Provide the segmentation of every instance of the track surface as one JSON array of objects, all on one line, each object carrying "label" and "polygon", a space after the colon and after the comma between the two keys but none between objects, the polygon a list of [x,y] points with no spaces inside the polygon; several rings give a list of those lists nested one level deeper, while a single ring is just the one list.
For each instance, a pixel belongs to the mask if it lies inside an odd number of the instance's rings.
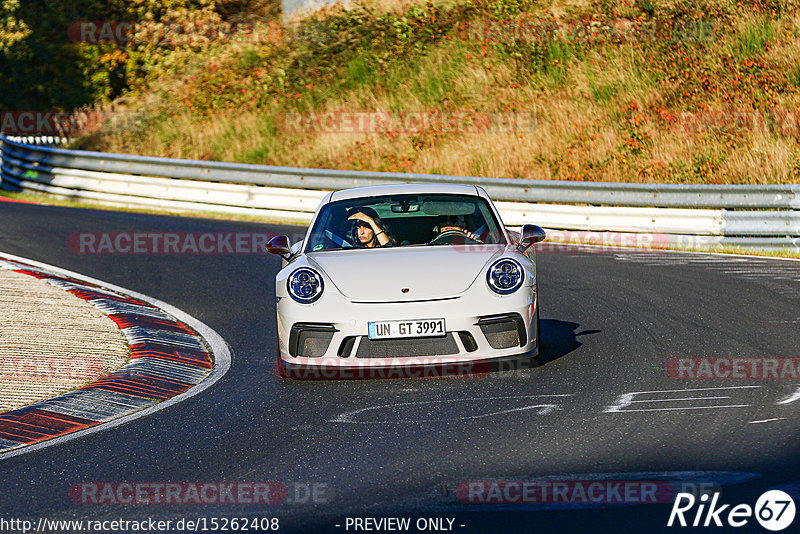
[{"label": "track surface", "polygon": [[[800,357],[800,262],[671,253],[588,252],[576,250],[538,254],[543,336],[543,366],[476,379],[309,382],[282,381],[271,374],[274,362],[274,276],[280,260],[264,255],[81,255],[68,251],[67,240],[73,232],[100,231],[301,233],[302,228],[5,203],[0,206],[0,250],[70,269],[166,301],[208,324],[232,346],[233,367],[214,387],[180,404],[116,428],[0,462],[0,518],[142,519],[146,518],[279,517],[282,531],[344,531],[346,517],[453,517],[455,532],[510,532],[536,530],[603,532],[681,531],[665,527],[672,504],[552,508],[492,507],[459,504],[454,492],[464,482],[486,480],[626,480],[717,481],[725,503],[753,505],[763,490],[779,487],[800,498],[800,399],[778,405],[798,392],[798,380],[675,380],[664,371],[670,357]],[[71,484],[88,481],[169,482],[282,482],[292,489],[316,482],[327,485],[329,498],[316,504],[136,506],[74,504],[68,495]],[[624,393],[733,387],[688,393],[654,393],[633,397],[643,401],[609,412]],[[753,519],[737,532],[761,531]],[[555,410],[523,409],[538,404],[557,404]],[[669,398],[729,397],[671,402]],[[347,416],[349,412],[392,404]]]}]

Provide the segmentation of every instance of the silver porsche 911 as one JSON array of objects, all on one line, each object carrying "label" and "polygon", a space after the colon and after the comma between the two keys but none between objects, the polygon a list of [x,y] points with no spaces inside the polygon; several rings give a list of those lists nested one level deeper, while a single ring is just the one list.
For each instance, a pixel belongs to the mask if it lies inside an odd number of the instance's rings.
[{"label": "silver porsche 911", "polygon": [[278,356],[277,365],[279,375],[297,378],[380,378],[441,376],[477,373],[477,366],[510,359],[536,358],[539,348],[539,317],[535,260],[532,245],[546,238],[540,227],[526,224],[519,234],[506,230],[493,203],[482,188],[469,185],[429,184],[406,184],[356,188],[329,193],[322,201],[302,242],[291,245],[286,235],[271,239],[266,250],[283,257],[283,266],[276,276]]}]

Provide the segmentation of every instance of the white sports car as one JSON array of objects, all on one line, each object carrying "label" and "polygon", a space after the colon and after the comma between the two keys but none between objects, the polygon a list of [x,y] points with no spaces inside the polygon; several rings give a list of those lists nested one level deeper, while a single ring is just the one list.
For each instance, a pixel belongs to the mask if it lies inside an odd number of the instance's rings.
[{"label": "white sports car", "polygon": [[536,358],[539,348],[539,317],[535,258],[531,245],[546,238],[542,228],[526,224],[520,234],[506,230],[493,203],[482,188],[469,185],[427,184],[406,184],[356,188],[329,193],[322,201],[302,242],[291,245],[287,236],[277,236],[268,243],[267,251],[283,257],[283,267],[276,276],[278,357],[277,365],[280,375],[297,378],[379,378],[468,375],[489,369],[493,362],[522,357]]}]

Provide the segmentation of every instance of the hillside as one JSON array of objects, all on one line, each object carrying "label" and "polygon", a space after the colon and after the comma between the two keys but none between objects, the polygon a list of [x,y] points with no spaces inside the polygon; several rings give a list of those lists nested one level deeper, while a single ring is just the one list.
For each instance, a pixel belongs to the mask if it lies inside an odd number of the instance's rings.
[{"label": "hillside", "polygon": [[145,88],[101,108],[105,118],[99,130],[74,141],[79,148],[163,156],[292,166],[568,180],[694,183],[797,183],[800,179],[800,12],[797,1],[665,0],[494,0],[406,2],[370,2],[327,9],[283,25],[274,24],[258,38],[210,45],[183,56],[181,61],[151,80]]}]

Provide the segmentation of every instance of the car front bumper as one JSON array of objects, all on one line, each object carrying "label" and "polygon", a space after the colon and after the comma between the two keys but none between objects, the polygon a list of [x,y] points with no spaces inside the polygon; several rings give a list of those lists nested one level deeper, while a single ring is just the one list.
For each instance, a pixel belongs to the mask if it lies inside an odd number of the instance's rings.
[{"label": "car front bumper", "polygon": [[[386,302],[376,303],[352,302],[337,294],[332,294],[311,305],[301,305],[288,298],[280,298],[277,308],[279,370],[282,375],[299,378],[374,378],[460,376],[479,375],[495,369],[497,363],[537,355],[539,346],[536,318],[537,297],[535,286],[526,286],[511,295],[498,295],[487,289],[469,291],[457,297],[427,301]],[[368,322],[444,318],[448,338],[408,338],[374,341],[368,339]],[[314,343],[314,356],[302,355],[310,345],[297,334],[307,328],[321,332]],[[518,334],[510,344],[512,332],[508,330],[501,332],[501,338],[488,331],[506,328],[512,317],[517,317]],[[498,344],[497,339],[506,340]]]}]

